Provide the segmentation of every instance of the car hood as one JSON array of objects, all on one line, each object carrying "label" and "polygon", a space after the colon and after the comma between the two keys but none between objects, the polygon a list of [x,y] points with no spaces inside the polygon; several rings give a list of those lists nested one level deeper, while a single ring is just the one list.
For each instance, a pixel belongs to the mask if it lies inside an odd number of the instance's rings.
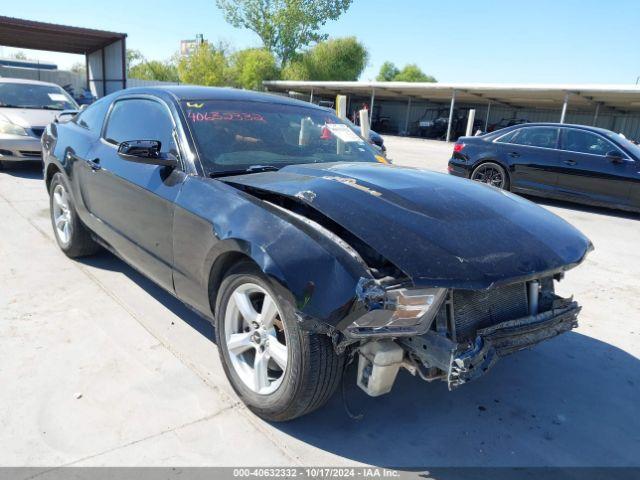
[{"label": "car hood", "polygon": [[0,115],[6,118],[13,123],[23,128],[42,127],[51,123],[60,112],[59,110],[27,109],[15,108],[0,108]]},{"label": "car hood", "polygon": [[371,163],[329,163],[287,166],[277,171],[229,177],[224,182],[298,199],[347,229],[394,264],[419,285],[476,289],[489,288],[494,285],[534,276],[539,273],[565,270],[581,262],[592,246],[588,238],[564,220],[531,202],[509,193],[479,183],[425,170]]}]

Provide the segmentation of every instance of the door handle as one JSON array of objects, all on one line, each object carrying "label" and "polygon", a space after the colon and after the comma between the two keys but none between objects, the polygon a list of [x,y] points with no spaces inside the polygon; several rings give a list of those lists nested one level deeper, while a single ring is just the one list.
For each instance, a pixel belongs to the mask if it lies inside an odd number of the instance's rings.
[{"label": "door handle", "polygon": [[101,169],[102,168],[100,165],[100,160],[101,159],[97,158],[93,160],[86,160],[87,165],[94,171],[97,171]]},{"label": "door handle", "polygon": [[517,158],[521,156],[520,155],[518,152],[510,152],[508,155],[513,158]]},{"label": "door handle", "polygon": [[577,162],[573,160],[566,160],[562,162],[565,164],[571,166],[573,166],[577,164]]}]

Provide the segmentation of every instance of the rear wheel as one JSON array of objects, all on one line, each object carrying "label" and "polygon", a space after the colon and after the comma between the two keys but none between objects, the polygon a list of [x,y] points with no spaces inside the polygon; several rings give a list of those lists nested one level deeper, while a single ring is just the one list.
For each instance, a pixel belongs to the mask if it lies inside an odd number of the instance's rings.
[{"label": "rear wheel", "polygon": [[56,173],[51,180],[50,189],[50,212],[52,224],[57,243],[64,253],[71,258],[86,256],[97,252],[100,248],[98,244],[93,240],[89,231],[82,223],[78,216],[73,203],[66,181],[61,173]]},{"label": "rear wheel", "polygon": [[227,376],[236,392],[249,409],[261,417],[271,421],[286,421],[308,413],[324,405],[334,392],[339,383],[345,359],[335,353],[331,339],[327,336],[312,333],[302,330],[296,317],[292,295],[282,287],[274,284],[252,263],[241,263],[232,269],[221,284],[216,309],[216,338],[220,356]]},{"label": "rear wheel", "polygon": [[488,162],[480,165],[473,170],[471,177],[472,180],[491,185],[497,188],[508,190],[509,186],[508,178],[505,169],[499,164],[492,162]]}]

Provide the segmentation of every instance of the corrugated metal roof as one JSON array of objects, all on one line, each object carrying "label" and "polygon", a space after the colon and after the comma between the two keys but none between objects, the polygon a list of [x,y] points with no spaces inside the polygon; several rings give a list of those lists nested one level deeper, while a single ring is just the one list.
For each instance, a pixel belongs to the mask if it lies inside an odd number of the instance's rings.
[{"label": "corrugated metal roof", "polygon": [[127,34],[98,30],[40,22],[4,16],[0,16],[0,45],[30,49],[54,51],[81,54],[91,53],[119,40],[125,38]]},{"label": "corrugated metal roof", "polygon": [[592,110],[598,102],[605,108],[611,108],[621,112],[640,111],[640,86],[620,84],[522,84],[478,83],[423,83],[401,82],[333,82],[309,81],[264,81],[264,86],[270,91],[310,93],[312,89],[316,95],[329,95],[342,94],[368,96],[374,89],[376,98],[395,99],[409,98],[436,101],[449,101],[455,90],[457,102],[475,104],[491,101],[514,107],[561,108],[566,94],[569,93],[569,108],[573,110]]}]

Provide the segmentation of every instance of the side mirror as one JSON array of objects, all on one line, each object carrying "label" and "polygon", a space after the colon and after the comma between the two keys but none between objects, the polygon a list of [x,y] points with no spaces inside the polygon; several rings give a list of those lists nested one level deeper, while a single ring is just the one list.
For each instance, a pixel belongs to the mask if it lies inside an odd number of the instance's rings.
[{"label": "side mirror", "polygon": [[79,113],[79,110],[64,110],[57,114],[54,120],[55,123],[66,123],[73,119],[73,117]]},{"label": "side mirror", "polygon": [[161,142],[154,140],[133,140],[121,142],[118,147],[118,152],[119,156],[128,161],[139,163],[172,167],[178,167],[178,159],[171,153],[161,154]]},{"label": "side mirror", "polygon": [[611,150],[613,151],[609,151],[606,155],[606,158],[613,163],[622,163],[624,159],[623,155],[620,151],[616,150]]}]

